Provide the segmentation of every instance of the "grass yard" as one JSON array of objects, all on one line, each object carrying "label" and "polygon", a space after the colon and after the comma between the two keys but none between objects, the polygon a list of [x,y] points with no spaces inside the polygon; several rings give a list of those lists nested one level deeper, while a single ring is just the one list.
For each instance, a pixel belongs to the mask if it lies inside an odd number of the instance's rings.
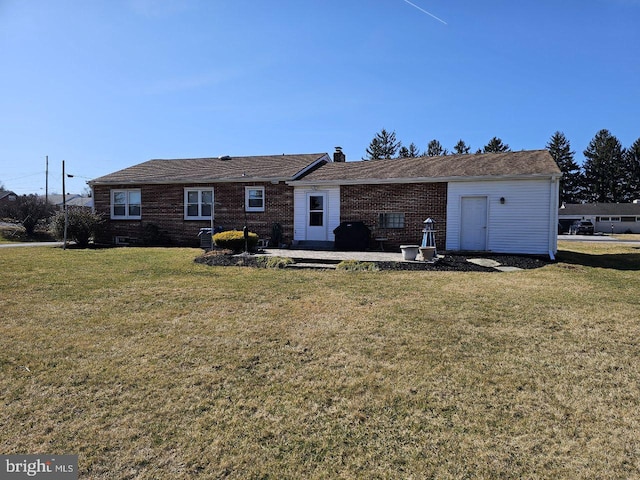
[{"label": "grass yard", "polygon": [[197,478],[272,479],[377,478],[383,479],[540,478],[640,478],[640,249],[622,246],[562,243],[559,263],[539,269],[514,273],[296,271],[194,265],[197,249],[146,249],[66,250],[55,248],[17,248],[0,251],[2,334],[0,338],[0,451],[5,454],[30,453],[78,454],[81,479],[178,479]]}]

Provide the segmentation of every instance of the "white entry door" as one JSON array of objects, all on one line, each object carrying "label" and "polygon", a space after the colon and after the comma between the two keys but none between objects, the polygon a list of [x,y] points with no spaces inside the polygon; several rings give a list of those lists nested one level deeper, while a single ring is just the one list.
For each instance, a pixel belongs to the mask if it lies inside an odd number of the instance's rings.
[{"label": "white entry door", "polygon": [[461,250],[478,251],[485,251],[487,247],[487,197],[462,197],[461,202],[461,233],[460,246]]},{"label": "white entry door", "polygon": [[306,231],[306,240],[315,241],[327,241],[327,198],[326,193],[320,192],[312,192],[307,194],[307,199],[306,204],[307,208]]}]

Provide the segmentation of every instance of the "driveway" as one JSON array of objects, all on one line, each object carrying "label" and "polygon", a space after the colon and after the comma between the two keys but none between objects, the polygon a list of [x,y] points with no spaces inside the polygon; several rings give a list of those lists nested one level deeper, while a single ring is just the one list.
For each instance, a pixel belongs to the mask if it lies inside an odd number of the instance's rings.
[{"label": "driveway", "polygon": [[623,245],[640,245],[640,241],[620,240],[615,238],[608,235],[566,235],[558,235],[558,241],[563,241],[584,242],[613,243]]},{"label": "driveway", "polygon": [[61,247],[63,244],[63,242],[27,242],[23,243],[14,243],[0,244],[0,248],[5,248],[26,247],[41,247],[46,246],[57,247]]}]

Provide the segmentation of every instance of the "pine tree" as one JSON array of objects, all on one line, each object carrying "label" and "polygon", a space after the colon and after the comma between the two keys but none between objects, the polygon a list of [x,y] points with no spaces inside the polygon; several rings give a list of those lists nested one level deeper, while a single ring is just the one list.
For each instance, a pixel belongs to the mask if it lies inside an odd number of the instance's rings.
[{"label": "pine tree", "polygon": [[412,142],[409,146],[408,148],[404,146],[401,147],[399,151],[399,157],[402,158],[413,158],[418,157],[420,156],[420,152],[416,145]]},{"label": "pine tree", "polygon": [[366,151],[367,156],[366,156],[365,160],[388,159],[394,158],[398,152],[398,150],[401,146],[401,142],[397,141],[395,131],[389,132],[383,128],[380,132],[375,135]]},{"label": "pine tree", "polygon": [[595,135],[584,152],[585,160],[583,167],[587,200],[591,202],[610,203],[617,203],[625,200],[625,195],[627,179],[627,174],[624,170],[625,158],[625,152],[619,140],[604,128]]},{"label": "pine tree", "polygon": [[575,162],[574,158],[575,152],[571,150],[570,142],[562,132],[556,131],[545,146],[555,161],[563,174],[560,185],[559,200],[560,204],[567,203],[579,203],[581,198],[583,179],[579,165]]},{"label": "pine tree", "polygon": [[640,137],[626,150],[625,157],[625,169],[628,173],[627,192],[627,201],[640,200]]},{"label": "pine tree", "polygon": [[447,155],[448,151],[442,147],[441,143],[437,140],[433,138],[428,144],[426,155],[429,156],[436,156]]},{"label": "pine tree", "polygon": [[466,145],[466,144],[461,138],[456,145],[454,147],[454,152],[457,154],[469,154],[470,152],[470,146]]},{"label": "pine tree", "polygon": [[504,144],[500,138],[494,136],[483,149],[483,153],[496,153],[507,152],[511,151],[508,144]]}]

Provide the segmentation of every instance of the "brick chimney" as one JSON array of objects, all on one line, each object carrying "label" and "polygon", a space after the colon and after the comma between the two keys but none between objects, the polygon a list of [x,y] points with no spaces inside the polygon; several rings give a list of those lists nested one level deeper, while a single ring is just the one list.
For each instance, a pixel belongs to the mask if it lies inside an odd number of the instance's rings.
[{"label": "brick chimney", "polygon": [[344,162],[346,161],[346,157],[344,153],[342,151],[342,147],[338,146],[337,146],[333,155],[333,161],[336,162]]}]

